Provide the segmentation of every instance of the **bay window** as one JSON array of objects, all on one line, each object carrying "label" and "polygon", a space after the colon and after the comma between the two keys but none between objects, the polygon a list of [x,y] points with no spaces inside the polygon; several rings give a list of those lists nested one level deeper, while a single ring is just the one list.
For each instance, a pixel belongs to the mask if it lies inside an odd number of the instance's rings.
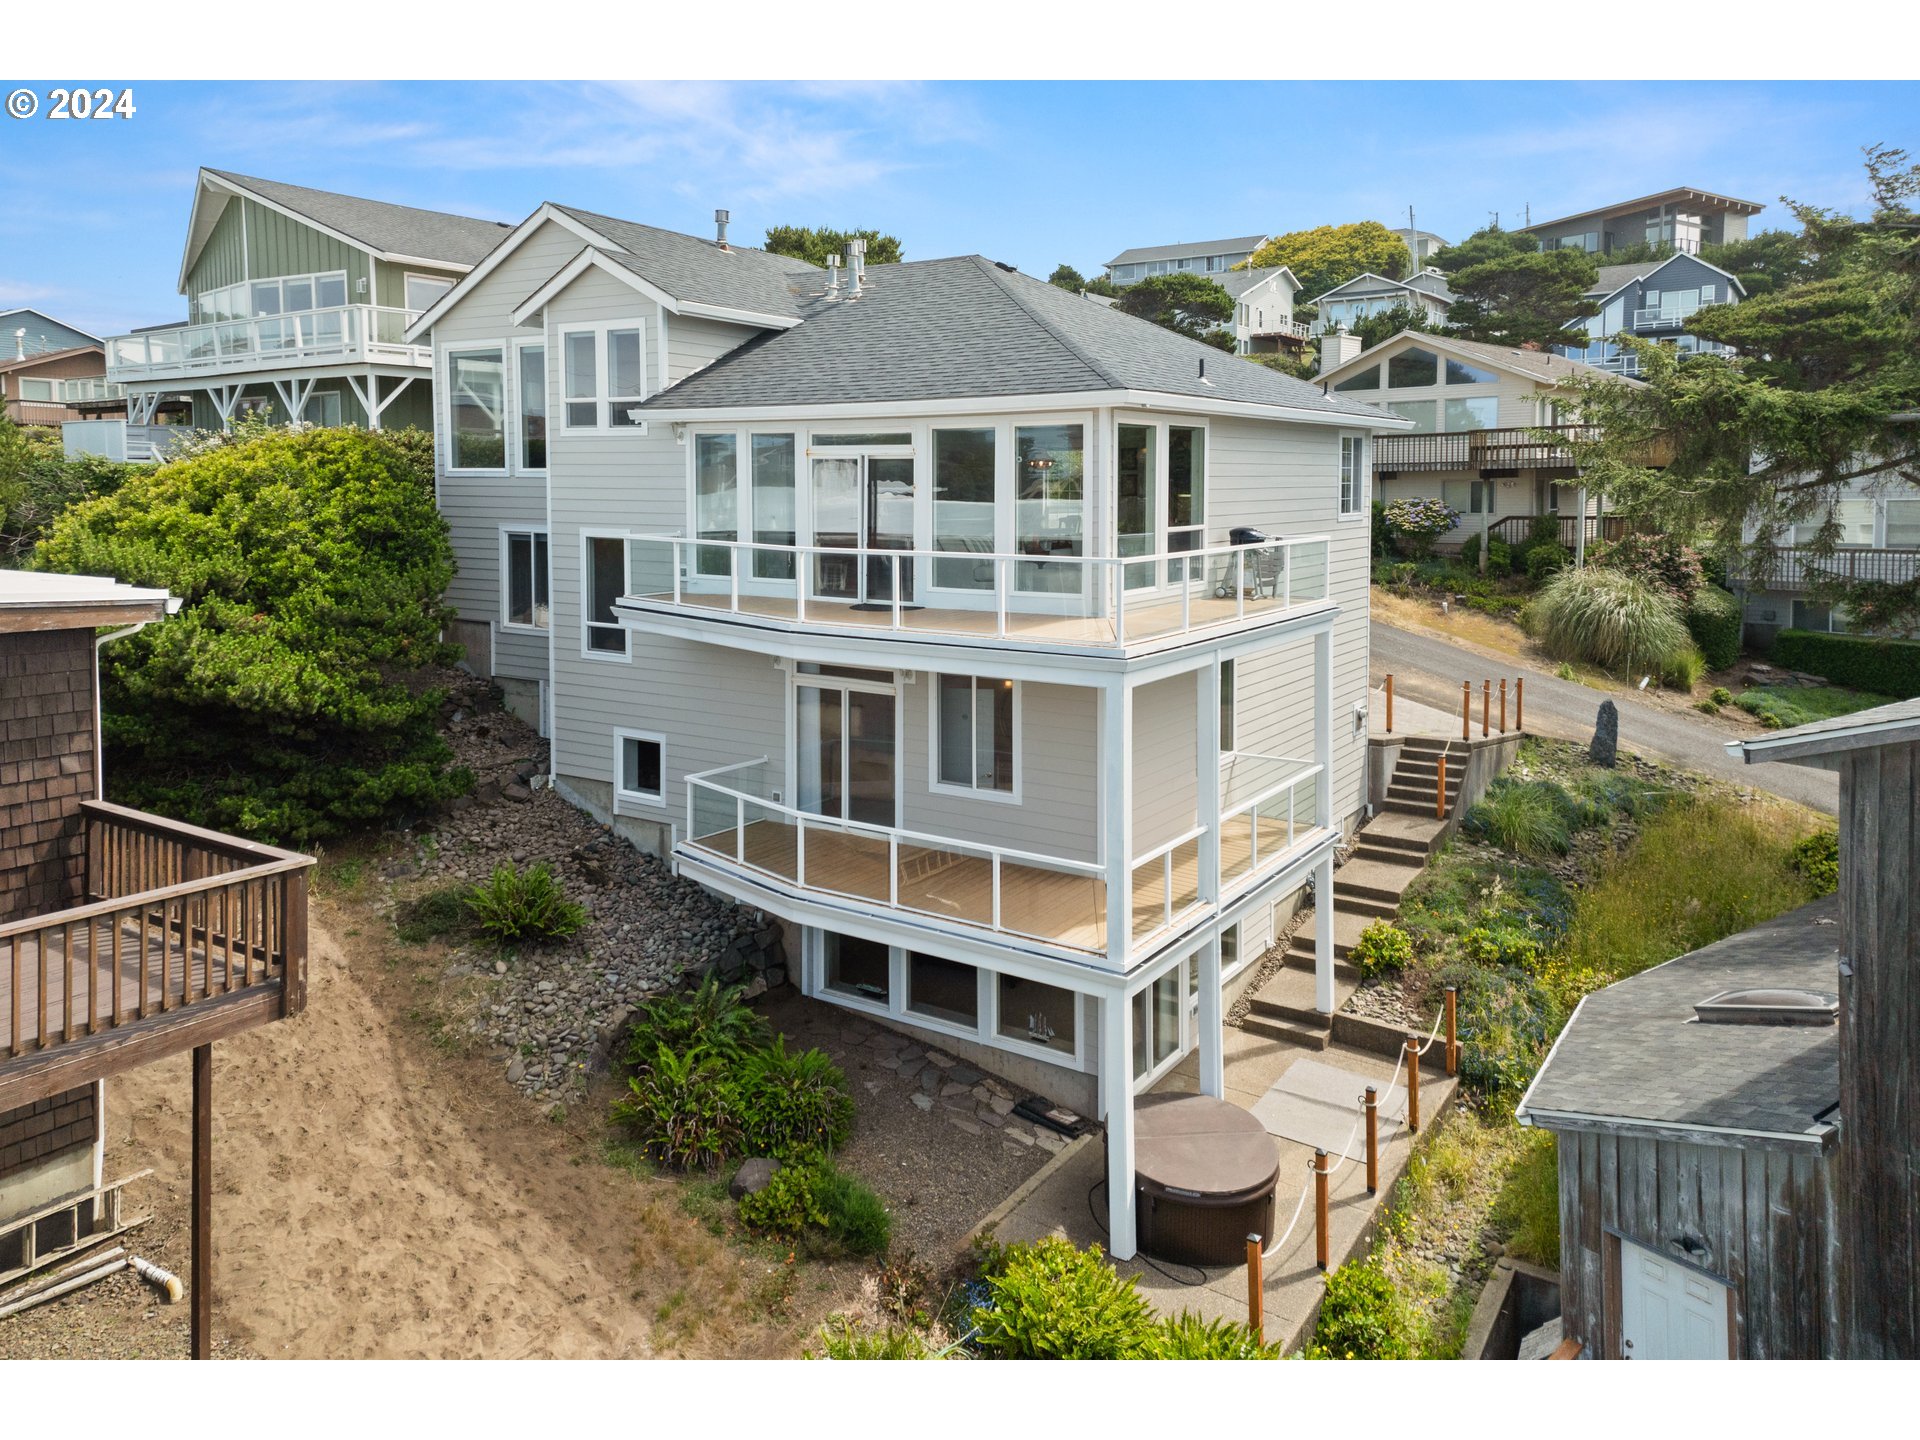
[{"label": "bay window", "polygon": [[936,787],[1012,797],[1016,794],[1016,687],[1014,681],[945,674],[938,676],[934,720],[935,729]]},{"label": "bay window", "polygon": [[498,470],[505,469],[505,371],[503,350],[497,347],[448,352],[449,419],[450,423],[449,458],[453,470]]}]

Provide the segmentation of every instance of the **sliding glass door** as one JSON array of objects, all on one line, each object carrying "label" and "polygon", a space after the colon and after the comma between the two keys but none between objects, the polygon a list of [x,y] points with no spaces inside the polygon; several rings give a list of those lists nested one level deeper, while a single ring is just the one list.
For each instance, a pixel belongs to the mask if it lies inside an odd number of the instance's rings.
[{"label": "sliding glass door", "polygon": [[912,454],[816,455],[812,462],[811,502],[814,545],[836,553],[815,555],[810,567],[814,598],[848,600],[859,606],[890,607],[896,599],[905,604],[914,599],[914,566],[912,556],[898,553],[913,549],[914,540],[915,476]]},{"label": "sliding glass door", "polygon": [[796,752],[799,808],[814,814],[893,828],[896,822],[896,697],[890,685],[886,687],[825,675],[796,677]]}]

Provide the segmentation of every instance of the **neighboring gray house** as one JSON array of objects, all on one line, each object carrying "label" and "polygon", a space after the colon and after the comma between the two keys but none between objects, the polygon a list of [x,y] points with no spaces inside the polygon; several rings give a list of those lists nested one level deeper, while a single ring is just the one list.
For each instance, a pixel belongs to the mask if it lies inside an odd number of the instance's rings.
[{"label": "neighboring gray house", "polygon": [[1249,260],[1254,252],[1271,237],[1263,234],[1178,244],[1140,247],[1125,250],[1106,263],[1107,277],[1116,285],[1129,285],[1152,276],[1182,272],[1194,272],[1216,278]]},{"label": "neighboring gray house", "polygon": [[1403,306],[1422,311],[1433,323],[1444,324],[1454,297],[1442,272],[1429,267],[1401,281],[1366,272],[1306,302],[1317,308],[1311,331],[1315,337],[1332,330],[1348,330],[1369,316]]},{"label": "neighboring gray house", "polygon": [[1416,269],[1426,269],[1434,256],[1447,246],[1448,242],[1436,233],[1414,228],[1398,228],[1391,232],[1407,245]]},{"label": "neighboring gray house", "polygon": [[1735,276],[1690,254],[1675,254],[1663,260],[1598,268],[1598,281],[1587,293],[1594,310],[1585,323],[1588,341],[1584,346],[1555,347],[1565,357],[1615,373],[1633,375],[1639,371],[1639,357],[1618,343],[1621,334],[1668,343],[1683,353],[1728,353],[1726,346],[1696,338],[1688,331],[1687,320],[1700,309],[1710,305],[1739,303],[1747,297],[1743,286]]},{"label": "neighboring gray house", "polygon": [[1307,325],[1293,318],[1293,304],[1299,288],[1298,280],[1287,266],[1230,271],[1208,276],[1223,287],[1234,300],[1235,310],[1231,325],[1235,338],[1235,354],[1266,353],[1303,348],[1309,336]]},{"label": "neighboring gray house", "polygon": [[1682,187],[1523,227],[1523,232],[1536,237],[1542,250],[1577,248],[1602,257],[1618,249],[1644,244],[1672,246],[1679,253],[1696,255],[1702,246],[1732,243],[1747,239],[1749,219],[1765,208],[1761,204],[1687,187]]},{"label": "neighboring gray house", "polygon": [[[1132,1099],[1197,1048],[1203,1087],[1224,1089],[1223,1011],[1312,876],[1329,897],[1333,850],[1365,804],[1369,445],[1402,421],[970,255],[833,272],[725,244],[548,204],[530,217],[409,332],[433,345],[440,400],[438,493],[460,559],[453,599],[470,652],[547,722],[555,787],[689,878],[777,918],[802,992],[910,1031],[1107,1122],[1113,1254],[1134,1253]],[[1321,1008],[1333,1007],[1331,904],[1316,918]],[[521,442],[538,427],[548,436],[536,467]],[[1274,538],[1234,546],[1242,525]]]},{"label": "neighboring gray house", "polygon": [[18,361],[45,354],[89,347],[99,349],[103,343],[100,338],[64,323],[36,309],[22,307],[0,311],[0,362]]},{"label": "neighboring gray house", "polygon": [[[1844,606],[1813,597],[1817,579],[1828,576],[1851,582],[1905,583],[1920,573],[1920,489],[1896,475],[1857,479],[1847,484],[1825,513],[1785,528],[1777,541],[1758,556],[1743,552],[1730,567],[1730,585],[1743,599],[1746,641],[1763,652],[1782,629],[1863,634]],[[1835,550],[1819,556],[1809,547],[1830,516],[1839,531]],[[1758,537],[1758,525],[1749,521],[1745,537],[1749,548]]]}]

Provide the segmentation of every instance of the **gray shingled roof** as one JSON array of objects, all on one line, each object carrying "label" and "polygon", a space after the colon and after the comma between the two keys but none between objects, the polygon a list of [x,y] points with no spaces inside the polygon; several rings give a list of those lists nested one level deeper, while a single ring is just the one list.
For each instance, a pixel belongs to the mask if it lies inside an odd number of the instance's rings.
[{"label": "gray shingled roof", "polygon": [[1839,1099],[1838,1027],[1700,1024],[1692,1007],[1724,990],[1793,987],[1832,995],[1838,990],[1838,900],[1831,896],[1622,981],[1586,997],[1522,1102],[1521,1113],[1551,1129],[1553,1114],[1589,1116],[1615,1123],[1728,1129],[1784,1136],[1805,1136],[1826,1120]]},{"label": "gray shingled roof", "polygon": [[463,266],[474,265],[514,228],[509,224],[350,196],[209,168],[210,173],[358,241],[376,251]]},{"label": "gray shingled roof", "polygon": [[1386,413],[1221,351],[973,255],[868,268],[865,292],[858,300],[819,301],[817,287],[796,286],[796,303],[811,310],[803,325],[750,342],[648,400],[648,408],[668,410],[831,403],[892,403],[921,400],[1130,389],[1349,415],[1362,422],[1390,419]]},{"label": "gray shingled roof", "polygon": [[1203,277],[1214,281],[1222,286],[1236,301],[1249,290],[1280,272],[1284,267],[1262,267],[1251,269],[1210,274]]},{"label": "gray shingled roof", "polygon": [[1611,296],[1631,281],[1644,277],[1665,264],[1668,257],[1634,264],[1604,265],[1598,267],[1596,283],[1588,288],[1585,295],[1597,298],[1606,298]]},{"label": "gray shingled roof", "polygon": [[554,207],[607,238],[620,249],[604,254],[684,303],[710,305],[796,319],[805,314],[804,297],[808,288],[818,289],[824,272],[805,261],[737,245],[724,250],[711,240],[559,205]]},{"label": "gray shingled roof", "polygon": [[1107,262],[1108,266],[1147,261],[1250,252],[1259,247],[1268,237],[1264,235],[1246,236],[1179,244],[1129,248]]},{"label": "gray shingled roof", "polygon": [[[1444,352],[1483,357],[1489,361],[1544,381],[1556,384],[1595,377],[1598,368],[1550,352],[1467,340],[1450,334],[1403,331],[1363,351],[1353,359],[1327,372],[1323,378],[1342,380],[1367,363],[1378,363],[1387,346],[1409,336],[1418,344],[1429,344]],[[1630,377],[1614,376],[1615,380],[1631,387],[1641,387],[1646,383]]]},{"label": "gray shingled roof", "polygon": [[1914,698],[1809,723],[1801,726],[1774,732],[1739,743],[1741,748],[1750,750],[1756,759],[1767,758],[1764,753],[1768,748],[1834,735],[1865,731],[1886,732],[1885,744],[1905,743],[1908,727],[1920,727],[1920,698]]}]

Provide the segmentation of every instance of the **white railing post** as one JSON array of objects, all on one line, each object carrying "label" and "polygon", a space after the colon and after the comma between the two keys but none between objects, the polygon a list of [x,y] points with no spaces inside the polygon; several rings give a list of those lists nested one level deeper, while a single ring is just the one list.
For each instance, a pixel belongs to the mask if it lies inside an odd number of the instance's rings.
[{"label": "white railing post", "polygon": [[1236,619],[1245,619],[1245,565],[1246,553],[1243,549],[1234,551],[1235,571],[1234,587],[1236,603]]},{"label": "white railing post", "polygon": [[901,588],[901,569],[898,551],[888,555],[891,608],[891,628],[895,631],[901,630]]},{"label": "white railing post", "polygon": [[740,608],[740,563],[742,551],[738,544],[728,546],[730,594],[730,613],[738,613]]},{"label": "white railing post", "polygon": [[681,541],[669,539],[670,555],[670,566],[672,574],[674,603],[678,606],[683,603],[683,571],[681,563]]},{"label": "white railing post", "polygon": [[803,889],[806,885],[806,846],[807,830],[804,813],[796,809],[794,813],[796,836],[796,883]]},{"label": "white railing post", "polygon": [[890,907],[896,909],[900,908],[898,885],[899,866],[898,859],[899,838],[897,833],[890,833],[888,837],[889,879],[889,899]]},{"label": "white railing post", "polygon": [[744,837],[745,819],[744,812],[745,800],[744,796],[736,793],[736,861],[744,864]]},{"label": "white railing post", "polygon": [[993,929],[997,932],[1002,929],[1002,858],[1000,852],[996,849],[991,852],[991,909]]},{"label": "white railing post", "polygon": [[1005,639],[1007,632],[1007,568],[1008,562],[1004,556],[995,556],[993,561],[996,615],[996,638]]},{"label": "white railing post", "polygon": [[1282,550],[1282,607],[1285,611],[1291,608],[1291,597],[1294,551],[1294,542],[1289,541],[1284,544]]},{"label": "white railing post", "polygon": [[803,546],[796,546],[794,550],[795,566],[796,604],[796,617],[798,622],[804,623],[806,619],[806,601],[810,583],[809,550]]}]

